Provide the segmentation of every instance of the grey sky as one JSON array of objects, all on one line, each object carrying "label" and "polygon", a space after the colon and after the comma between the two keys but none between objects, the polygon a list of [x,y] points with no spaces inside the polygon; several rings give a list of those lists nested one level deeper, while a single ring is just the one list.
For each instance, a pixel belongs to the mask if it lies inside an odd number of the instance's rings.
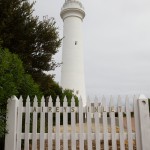
[{"label": "grey sky", "polygon": [[[123,95],[127,94],[131,95],[135,94],[144,93],[145,95],[150,97],[150,0],[81,0],[85,8],[86,16],[83,23],[84,28],[83,29],[84,35],[85,71],[86,87],[87,95],[119,95],[117,94]],[[58,28],[59,26],[60,37],[62,37],[63,25],[62,21],[60,17],[60,10],[65,0],[37,0],[34,14],[40,16],[40,20],[43,16],[47,15],[50,17],[54,17],[57,23]],[[55,70],[56,76],[56,81],[60,82],[61,67]],[[60,48],[60,52],[54,57],[57,61],[61,62],[61,54],[62,48]]]}]

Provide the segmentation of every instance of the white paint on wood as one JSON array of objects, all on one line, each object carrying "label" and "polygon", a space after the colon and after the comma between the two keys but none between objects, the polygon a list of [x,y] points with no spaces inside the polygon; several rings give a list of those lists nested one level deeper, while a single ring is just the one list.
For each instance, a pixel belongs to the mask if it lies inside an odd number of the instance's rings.
[{"label": "white paint on wood", "polygon": [[96,146],[96,150],[100,150],[100,131],[99,122],[100,124],[99,119],[99,113],[98,104],[98,100],[96,96],[94,103],[95,111],[94,115],[95,123],[95,138]]},{"label": "white paint on wood", "polygon": [[33,104],[34,109],[33,110],[33,116],[32,129],[32,149],[34,150],[35,149],[36,150],[37,148],[37,111],[36,111],[38,106],[37,99],[37,97],[35,96]]},{"label": "white paint on wood", "polygon": [[134,95],[134,111],[135,125],[136,139],[136,146],[137,150],[142,150],[141,143],[141,138],[140,135],[141,137],[140,132],[140,128],[139,115],[139,111],[138,106],[137,99]]},{"label": "white paint on wood", "polygon": [[16,129],[17,123],[17,114],[18,100],[16,96],[11,97],[9,100],[8,98],[7,111],[8,109],[7,116],[7,122],[6,122],[7,124],[6,129],[8,132],[5,137],[5,150],[16,150],[16,137],[17,133]]},{"label": "white paint on wood", "polygon": [[45,100],[43,96],[41,102],[41,107],[40,120],[40,149],[43,150],[44,150],[45,144],[44,134],[45,132]]},{"label": "white paint on wood", "polygon": [[121,150],[125,150],[125,146],[124,135],[124,127],[123,120],[122,107],[121,97],[119,95],[118,100],[118,111],[119,125],[120,139],[120,148]]},{"label": "white paint on wood", "polygon": [[128,148],[129,150],[133,150],[133,144],[132,131],[131,117],[130,107],[129,109],[130,105],[129,104],[129,99],[127,95],[126,100],[126,104],[125,102],[126,106],[126,112],[127,126],[128,140]]},{"label": "white paint on wood", "polygon": [[66,96],[65,96],[63,104],[64,109],[63,116],[63,148],[64,150],[68,150],[68,135],[67,137],[68,133],[68,109],[67,111],[68,104]]},{"label": "white paint on wood", "polygon": [[80,98],[79,101],[79,128],[80,138],[79,142],[80,150],[84,150],[84,142],[83,135],[84,131],[83,122],[83,107],[82,98]]},{"label": "white paint on wood", "polygon": [[143,100],[147,99],[145,95],[140,94],[139,99],[139,100]]},{"label": "white paint on wood", "polygon": [[103,118],[102,116],[103,120],[103,125],[104,139],[104,149],[107,150],[108,150],[108,130],[107,117],[107,112],[108,112],[107,108],[106,101],[105,97],[103,96],[102,100],[103,110],[102,109],[103,113],[102,112],[103,116],[102,114]]},{"label": "white paint on wood", "polygon": [[22,113],[23,101],[22,96],[21,96],[18,102],[19,103],[18,106],[18,113],[17,117],[18,115],[17,122],[17,130],[16,128],[17,132],[17,145],[16,150],[21,150],[21,140],[22,126]]},{"label": "white paint on wood", "polygon": [[56,150],[60,150],[60,110],[59,112],[60,106],[60,101],[59,97],[57,97],[56,102],[56,144],[55,142],[56,146],[55,144]]},{"label": "white paint on wood", "polygon": [[89,97],[88,96],[87,102],[87,106],[86,104],[87,108],[87,138],[88,150],[92,150],[92,139],[91,134],[92,130],[91,121],[91,105]]},{"label": "white paint on wood", "polygon": [[117,149],[116,144],[116,128],[115,119],[115,115],[114,104],[112,96],[111,95],[110,102],[110,112],[111,124],[111,128],[112,140],[111,138],[112,142],[112,150],[116,150]]},{"label": "white paint on wood", "polygon": [[49,109],[48,107],[48,150],[52,150],[53,141],[51,140],[53,140],[52,136],[53,130],[53,110],[52,112],[53,105],[51,95],[49,98],[48,105]]},{"label": "white paint on wood", "polygon": [[[73,110],[71,109],[71,140],[72,150],[76,150],[76,128],[75,115],[75,110]],[[74,96],[71,101],[71,108],[73,108],[75,107],[75,101]]]},{"label": "white paint on wood", "polygon": [[149,106],[148,99],[146,97],[142,96],[140,96],[138,101],[139,113],[140,126],[141,140],[142,146],[142,150],[149,150],[150,148],[150,119],[149,112],[149,108],[148,104]]},{"label": "white paint on wood", "polygon": [[29,96],[27,97],[26,106],[25,120],[25,137],[24,148],[25,150],[29,150],[29,139],[30,125],[30,100]]}]

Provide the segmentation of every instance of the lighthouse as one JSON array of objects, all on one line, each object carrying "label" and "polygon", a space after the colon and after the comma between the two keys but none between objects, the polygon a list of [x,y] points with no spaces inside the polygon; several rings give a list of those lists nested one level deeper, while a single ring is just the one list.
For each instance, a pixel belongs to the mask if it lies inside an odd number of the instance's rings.
[{"label": "lighthouse", "polygon": [[82,24],[83,26],[83,20],[85,16],[84,8],[80,0],[65,0],[65,2],[61,10],[61,11],[60,15],[63,21],[63,37],[62,58],[61,80],[61,86],[65,89],[69,89],[73,90],[75,95],[79,97],[82,96],[83,106],[87,105],[86,104],[86,98],[85,87],[84,70],[83,41],[83,29]]}]

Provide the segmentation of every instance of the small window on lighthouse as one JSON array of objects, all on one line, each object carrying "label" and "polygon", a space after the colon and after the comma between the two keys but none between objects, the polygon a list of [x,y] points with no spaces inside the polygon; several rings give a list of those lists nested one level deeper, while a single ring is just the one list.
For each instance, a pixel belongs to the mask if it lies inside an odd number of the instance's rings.
[{"label": "small window on lighthouse", "polygon": [[79,90],[77,90],[76,92],[77,96],[79,94]]},{"label": "small window on lighthouse", "polygon": [[77,41],[75,41],[75,45],[77,45]]}]

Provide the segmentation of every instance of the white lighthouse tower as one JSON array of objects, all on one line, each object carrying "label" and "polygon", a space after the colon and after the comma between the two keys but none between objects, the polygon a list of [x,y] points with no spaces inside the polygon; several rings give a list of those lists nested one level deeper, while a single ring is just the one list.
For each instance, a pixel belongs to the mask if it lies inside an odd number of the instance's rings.
[{"label": "white lighthouse tower", "polygon": [[87,105],[86,104],[85,84],[84,73],[84,69],[83,50],[83,32],[82,25],[85,14],[83,6],[80,0],[65,0],[65,2],[63,6],[60,14],[62,19],[63,19],[64,25],[63,32],[64,36],[63,43],[62,62],[61,82],[61,86],[65,89],[70,89],[74,90],[74,92],[79,98],[81,95],[83,102],[83,106]]}]

